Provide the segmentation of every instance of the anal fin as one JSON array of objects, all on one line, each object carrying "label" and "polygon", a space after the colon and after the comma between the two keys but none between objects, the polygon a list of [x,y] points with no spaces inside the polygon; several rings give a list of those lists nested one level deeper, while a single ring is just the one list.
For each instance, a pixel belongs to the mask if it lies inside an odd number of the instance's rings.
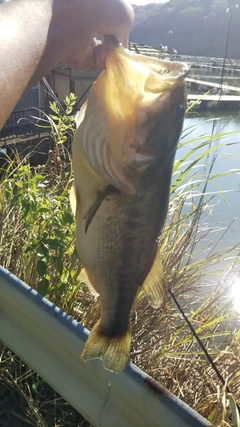
[{"label": "anal fin", "polygon": [[89,336],[85,344],[83,352],[81,358],[85,361],[98,358],[102,360],[104,368],[113,372],[117,373],[121,371],[125,368],[129,358],[130,349],[131,341],[131,333],[130,326],[127,332],[120,336],[112,337],[106,336],[100,332],[100,321],[98,321],[91,331]]},{"label": "anal fin", "polygon": [[166,290],[165,279],[161,260],[159,251],[158,249],[155,258],[151,268],[141,288],[145,294],[147,298],[150,305],[154,308],[159,307],[163,302]]}]

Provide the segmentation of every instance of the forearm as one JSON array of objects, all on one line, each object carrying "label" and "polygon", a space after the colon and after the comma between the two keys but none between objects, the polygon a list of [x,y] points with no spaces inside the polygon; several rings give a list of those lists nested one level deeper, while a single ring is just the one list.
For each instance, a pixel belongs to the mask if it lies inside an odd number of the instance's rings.
[{"label": "forearm", "polygon": [[28,85],[37,67],[46,45],[49,24],[51,19],[51,12],[52,0],[44,0],[35,3],[34,9],[30,11],[30,4],[34,3],[34,0],[12,0],[11,2],[0,5],[0,38],[1,42],[0,51],[0,96],[1,100],[0,115],[0,129],[3,124],[18,100]]}]

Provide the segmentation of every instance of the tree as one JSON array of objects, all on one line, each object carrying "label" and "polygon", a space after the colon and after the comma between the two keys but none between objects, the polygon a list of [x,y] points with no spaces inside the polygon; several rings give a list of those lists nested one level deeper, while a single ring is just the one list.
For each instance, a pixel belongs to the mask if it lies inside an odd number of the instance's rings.
[{"label": "tree", "polygon": [[[173,35],[171,40],[173,48],[177,49],[179,53],[183,53],[189,55],[197,55],[221,57],[224,55],[224,47],[226,44],[226,37],[229,19],[226,9],[230,7],[234,7],[238,0],[171,0],[163,4],[157,4],[139,7],[135,9],[136,19],[132,30],[130,34],[130,40],[134,42],[144,43],[152,46],[165,45],[169,44],[169,30],[173,30]],[[239,57],[240,53],[239,49],[240,39],[239,27],[240,13],[240,9],[233,9],[228,56],[233,57]]]}]

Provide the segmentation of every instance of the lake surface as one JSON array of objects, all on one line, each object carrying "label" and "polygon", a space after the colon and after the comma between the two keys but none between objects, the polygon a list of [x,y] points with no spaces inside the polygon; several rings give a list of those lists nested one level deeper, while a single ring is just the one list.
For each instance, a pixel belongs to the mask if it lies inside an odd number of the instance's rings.
[{"label": "lake surface", "polygon": [[[230,133],[223,138],[219,137],[211,143],[218,148],[218,155],[212,170],[212,174],[231,172],[223,177],[217,177],[208,185],[207,190],[209,197],[213,197],[211,204],[214,208],[210,211],[204,212],[202,216],[202,221],[209,224],[215,231],[208,236],[201,244],[204,249],[206,258],[212,250],[216,251],[231,248],[236,245],[240,254],[240,113],[201,112],[201,114],[194,113],[190,113],[185,120],[183,133],[180,142],[181,144],[192,139],[201,137],[203,142],[206,136],[226,133]],[[240,267],[237,267],[232,278],[235,302],[235,307],[240,310]],[[192,143],[178,149],[176,159],[180,159],[191,149],[197,146],[201,141],[190,142]],[[215,154],[211,154],[208,159],[200,162],[202,166],[206,163],[206,172]],[[219,266],[223,273],[226,266],[226,261]],[[219,193],[220,187],[226,200]],[[196,150],[196,158],[202,150]],[[201,187],[197,190],[201,193]]]}]

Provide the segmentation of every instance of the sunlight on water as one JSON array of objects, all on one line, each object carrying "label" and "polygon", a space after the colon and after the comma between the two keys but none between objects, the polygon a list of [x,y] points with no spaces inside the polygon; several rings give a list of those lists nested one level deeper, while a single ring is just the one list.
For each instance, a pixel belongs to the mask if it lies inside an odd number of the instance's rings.
[{"label": "sunlight on water", "polygon": [[234,309],[240,313],[240,277],[236,277],[233,282],[231,289],[231,296],[233,300],[233,305]]}]

